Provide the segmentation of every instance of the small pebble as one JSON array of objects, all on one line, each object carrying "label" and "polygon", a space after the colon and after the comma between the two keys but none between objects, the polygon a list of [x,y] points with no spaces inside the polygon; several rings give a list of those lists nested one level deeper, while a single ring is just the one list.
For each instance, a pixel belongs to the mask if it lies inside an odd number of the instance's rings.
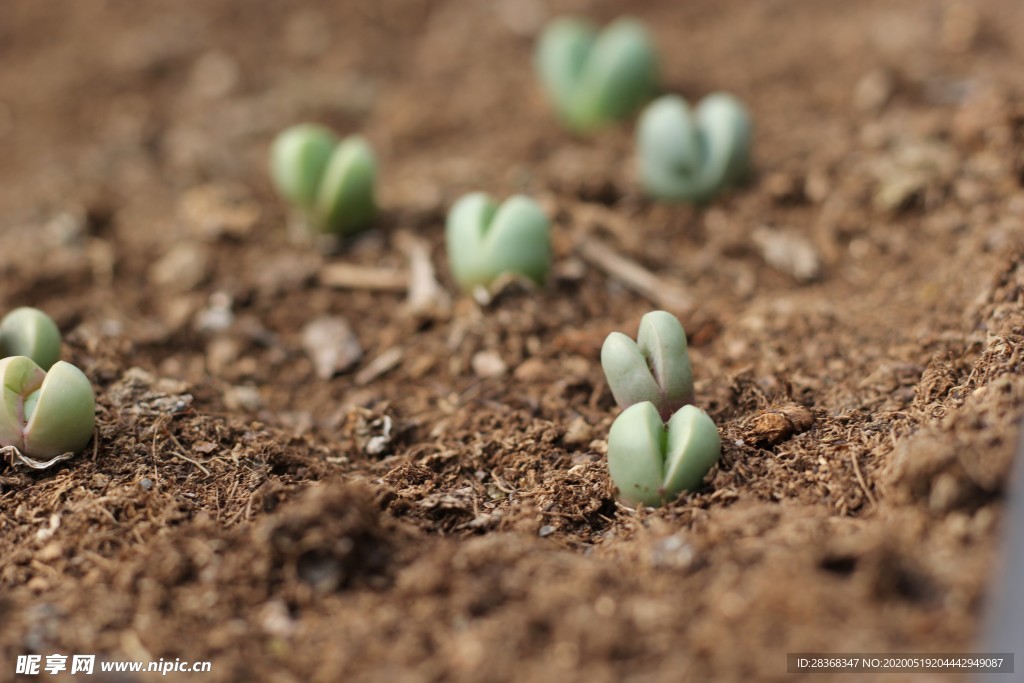
[{"label": "small pebble", "polygon": [[197,313],[195,321],[195,329],[202,333],[210,333],[224,331],[234,323],[233,304],[233,297],[226,292],[218,291],[210,295],[207,307]]},{"label": "small pebble", "polygon": [[942,18],[942,45],[948,50],[955,53],[965,53],[972,49],[978,38],[981,27],[981,18],[976,7],[970,2],[962,1],[949,4]]},{"label": "small pebble", "polygon": [[353,367],[362,357],[363,351],[358,339],[347,321],[340,316],[330,316],[316,319],[305,326],[302,333],[302,345],[313,362],[317,376],[322,379],[328,379]]},{"label": "small pebble", "polygon": [[542,359],[536,357],[527,359],[516,368],[513,374],[515,379],[526,382],[532,382],[542,379],[547,373],[546,365]]},{"label": "small pebble", "polygon": [[854,89],[853,100],[854,107],[863,112],[876,112],[882,109],[888,102],[893,94],[894,86],[892,79],[885,70],[874,70],[864,75],[858,82]]},{"label": "small pebble", "polygon": [[211,374],[216,375],[220,375],[232,365],[237,360],[240,351],[238,342],[232,338],[226,337],[216,337],[207,345],[206,354],[206,365]]},{"label": "small pebble", "polygon": [[240,410],[248,412],[254,412],[260,409],[263,405],[262,397],[255,386],[233,386],[226,389],[223,395],[224,405],[230,410]]},{"label": "small pebble", "polygon": [[507,366],[498,353],[494,351],[480,351],[472,357],[471,364],[474,374],[482,379],[499,377],[505,374],[507,370]]},{"label": "small pebble", "polygon": [[587,444],[593,439],[593,429],[581,415],[570,423],[563,438],[563,442],[567,445],[574,446],[579,446]]},{"label": "small pebble", "polygon": [[207,184],[195,187],[184,192],[178,204],[178,214],[181,221],[195,236],[205,239],[217,238],[223,236],[242,238],[249,234],[260,217],[260,207],[251,197],[247,189],[242,186],[230,184]]},{"label": "small pebble", "polygon": [[754,231],[751,238],[759,248],[766,263],[776,269],[790,275],[799,282],[808,282],[815,280],[821,274],[821,258],[815,246],[804,236],[792,231],[781,231],[763,227]]},{"label": "small pebble", "polygon": [[191,242],[182,242],[174,247],[162,257],[151,267],[149,275],[153,284],[161,288],[177,292],[186,292],[194,289],[206,279],[209,266],[209,259],[207,251],[202,245]]},{"label": "small pebble", "polygon": [[191,89],[197,96],[208,99],[218,99],[224,97],[232,92],[239,80],[240,70],[238,63],[225,53],[218,50],[212,50],[202,55],[194,64],[191,75]]},{"label": "small pebble", "polygon": [[35,559],[41,562],[46,563],[54,561],[60,558],[63,554],[63,550],[60,544],[56,541],[52,541],[42,548],[36,555]]}]

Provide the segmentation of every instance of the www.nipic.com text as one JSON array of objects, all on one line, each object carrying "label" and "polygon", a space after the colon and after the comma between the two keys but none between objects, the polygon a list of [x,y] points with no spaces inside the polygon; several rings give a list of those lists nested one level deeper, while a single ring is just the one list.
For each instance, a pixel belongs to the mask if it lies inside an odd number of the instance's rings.
[{"label": "www.nipic.com text", "polygon": [[130,661],[96,661],[96,655],[64,655],[55,654],[46,656],[38,655],[23,655],[18,657],[15,668],[15,675],[40,675],[44,674],[55,675],[63,673],[91,675],[97,672],[112,672],[137,673],[146,672],[167,675],[171,673],[208,673],[212,671],[212,663],[207,661],[163,660],[151,661],[147,663]]}]

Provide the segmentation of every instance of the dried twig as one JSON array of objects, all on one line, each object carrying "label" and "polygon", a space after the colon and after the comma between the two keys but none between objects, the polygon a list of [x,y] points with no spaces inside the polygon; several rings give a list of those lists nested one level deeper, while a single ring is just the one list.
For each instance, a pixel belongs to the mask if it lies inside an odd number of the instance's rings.
[{"label": "dried twig", "polygon": [[319,279],[322,285],[344,289],[361,289],[387,291],[405,291],[409,286],[409,278],[406,272],[394,269],[369,267],[343,263],[334,263],[322,267],[319,273]]},{"label": "dried twig", "polygon": [[44,461],[35,460],[23,454],[15,446],[6,446],[0,449],[0,456],[4,459],[12,466],[23,465],[38,470],[47,469],[58,463],[72,458],[75,454],[70,452],[58,455],[48,460]]},{"label": "dried twig", "polygon": [[625,286],[666,310],[674,312],[685,312],[690,310],[693,305],[691,296],[683,288],[656,275],[637,263],[625,257],[591,235],[580,243],[578,249],[582,258],[619,281]]},{"label": "dried twig", "polygon": [[851,451],[850,453],[850,457],[854,472],[856,478],[869,502],[870,502],[873,508],[877,508],[878,504],[870,490],[860,470],[858,459],[855,453]]},{"label": "dried twig", "polygon": [[169,449],[165,452],[172,456],[181,459],[195,466],[208,476],[212,476],[210,470],[197,461],[183,454],[186,449],[170,430],[166,426],[167,422],[163,421],[154,426],[154,434],[157,426],[161,427],[162,431],[182,452],[179,452]]},{"label": "dried twig", "polygon": [[356,385],[363,386],[373,381],[393,369],[401,362],[404,353],[401,347],[395,346],[383,352],[371,361],[354,376],[354,381]]},{"label": "dried twig", "polygon": [[396,243],[406,254],[409,260],[408,296],[406,304],[409,311],[415,315],[447,311],[451,305],[451,297],[436,279],[435,270],[430,258],[430,247],[426,241],[403,230],[396,237]]}]

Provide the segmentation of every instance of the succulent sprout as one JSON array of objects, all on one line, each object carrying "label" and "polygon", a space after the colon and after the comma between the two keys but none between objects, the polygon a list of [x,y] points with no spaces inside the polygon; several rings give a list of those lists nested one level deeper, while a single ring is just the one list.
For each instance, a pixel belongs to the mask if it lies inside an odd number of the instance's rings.
[{"label": "succulent sprout", "polygon": [[61,335],[54,321],[39,309],[28,307],[19,307],[7,314],[0,322],[0,356],[27,356],[42,368],[47,371],[60,357],[61,345]]},{"label": "succulent sprout", "polygon": [[536,64],[540,79],[548,97],[567,127],[578,132],[587,132],[610,122],[627,117],[655,93],[658,79],[657,53],[653,42],[644,26],[634,19],[621,18],[610,24],[600,33],[591,23],[571,18],[562,18],[551,21],[545,28],[538,43]]},{"label": "succulent sprout", "polygon": [[706,201],[723,190],[742,181],[749,170],[752,127],[750,116],[742,103],[727,93],[714,93],[704,98],[693,111],[680,96],[666,95],[649,104],[641,114],[638,124],[637,143],[641,181],[650,196],[662,199],[698,202]]},{"label": "succulent sprout", "polygon": [[693,401],[694,393],[691,362],[688,355],[686,334],[679,320],[673,315],[663,310],[646,313],[641,320],[636,342],[621,332],[613,332],[606,339],[601,350],[601,363],[613,395],[618,405],[623,408],[645,401],[653,402],[663,419],[667,419],[682,406]]},{"label": "succulent sprout", "polygon": [[503,274],[519,274],[541,285],[545,281],[552,259],[552,253],[549,230],[549,220],[537,203],[528,197],[520,195],[510,197],[500,206],[485,193],[473,193],[460,198],[449,211],[446,227],[446,242],[449,261],[454,278],[464,290],[469,291],[481,286],[486,287]]},{"label": "succulent sprout", "polygon": [[628,505],[658,506],[675,498],[683,491],[692,491],[699,487],[705,476],[721,455],[721,443],[717,427],[706,413],[691,405],[684,406],[670,418],[666,428],[652,402],[642,402],[629,407],[620,414],[611,427],[607,443],[609,473],[619,492],[620,501]]},{"label": "succulent sprout", "polygon": [[310,228],[319,233],[347,236],[367,227],[376,213],[374,194],[377,164],[372,149],[362,137],[351,136],[339,141],[331,130],[316,124],[300,124],[286,130],[277,136],[271,147],[271,177],[280,195],[300,210]]},{"label": "succulent sprout", "polygon": [[58,361],[46,372],[30,358],[23,356],[13,356],[0,360],[0,378],[3,384],[3,397],[0,406],[0,446],[14,448],[21,454],[30,458],[44,460],[68,453],[80,452],[86,445],[92,435],[95,419],[95,401],[93,389],[88,379],[78,368],[64,361]]}]

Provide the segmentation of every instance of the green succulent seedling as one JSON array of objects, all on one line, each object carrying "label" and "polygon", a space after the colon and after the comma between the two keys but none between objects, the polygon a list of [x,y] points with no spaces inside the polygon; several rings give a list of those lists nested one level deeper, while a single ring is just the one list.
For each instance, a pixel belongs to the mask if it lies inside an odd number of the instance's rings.
[{"label": "green succulent seedling", "polygon": [[683,491],[692,491],[699,487],[705,476],[721,456],[721,442],[717,427],[706,413],[692,405],[686,405],[671,416],[666,427],[653,403],[643,402],[629,407],[620,414],[611,427],[607,443],[609,472],[623,503],[633,506],[641,505],[658,506],[676,498]]},{"label": "green succulent seedling", "polygon": [[632,18],[619,18],[600,32],[591,23],[571,18],[560,18],[552,21],[545,27],[539,40],[536,57],[536,66],[545,93],[566,125],[576,132],[587,132],[610,122],[626,118],[655,93],[658,82],[657,51],[644,25]]},{"label": "green succulent seedling", "polygon": [[723,190],[741,182],[749,172],[752,124],[748,111],[740,101],[727,93],[714,93],[706,97],[692,110],[680,96],[666,95],[648,105],[639,118],[637,138],[640,177],[647,193],[661,199],[695,202],[705,202]]},{"label": "green succulent seedling", "polygon": [[58,327],[50,317],[38,309],[30,307],[19,307],[7,314],[0,322],[0,356],[27,356],[46,371],[59,359],[61,350],[61,337]]},{"label": "green succulent seedling", "polygon": [[524,276],[539,285],[545,281],[552,259],[550,232],[550,221],[535,201],[523,195],[512,196],[499,206],[487,193],[471,193],[458,200],[448,214],[446,226],[446,242],[448,258],[454,278],[464,290],[471,291],[478,287],[489,287],[500,275],[513,274]]},{"label": "green succulent seedling", "polygon": [[95,399],[93,389],[88,379],[78,368],[64,361],[58,361],[46,372],[30,358],[23,356],[14,356],[0,360],[0,380],[3,386],[3,395],[0,404],[0,446],[15,449],[20,454],[29,458],[43,460],[67,453],[77,453],[85,447],[92,435],[95,419]]},{"label": "green succulent seedling", "polygon": [[617,404],[623,408],[645,401],[651,402],[665,420],[681,407],[693,401],[694,391],[686,334],[679,320],[673,315],[663,310],[646,313],[641,320],[636,341],[621,332],[612,332],[602,345],[601,360],[603,370]]},{"label": "green succulent seedling", "polygon": [[271,147],[271,176],[278,193],[300,211],[309,227],[317,233],[347,236],[368,227],[377,212],[374,192],[378,166],[373,151],[364,138],[351,136],[340,141],[331,130],[316,124],[300,124],[286,130],[277,136]]}]

